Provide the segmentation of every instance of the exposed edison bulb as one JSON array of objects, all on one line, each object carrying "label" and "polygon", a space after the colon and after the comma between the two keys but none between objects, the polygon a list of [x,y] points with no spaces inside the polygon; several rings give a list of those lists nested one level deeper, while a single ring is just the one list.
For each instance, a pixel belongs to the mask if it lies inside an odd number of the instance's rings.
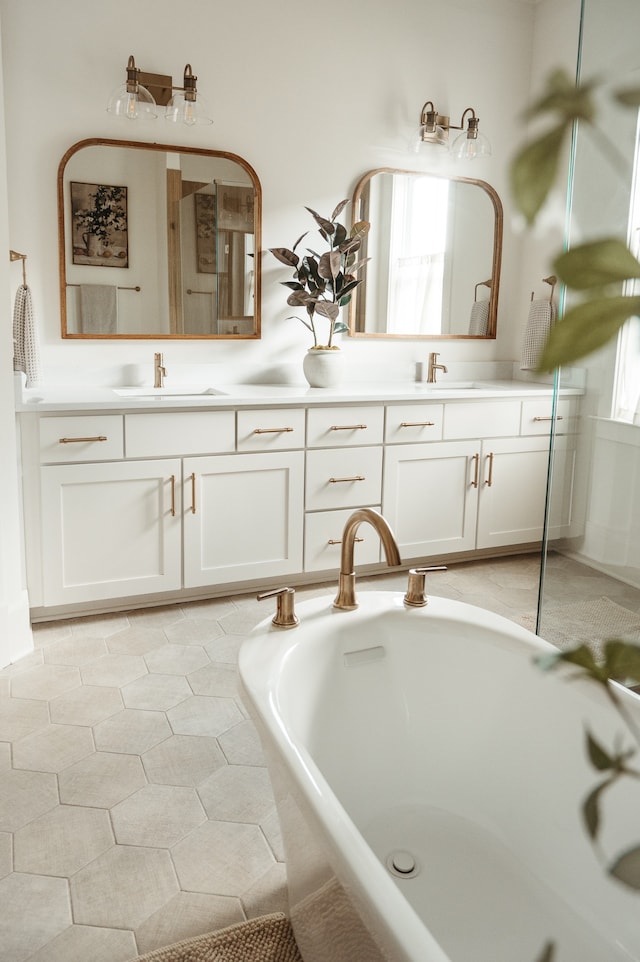
[{"label": "exposed edison bulb", "polygon": [[165,119],[170,122],[182,124],[190,127],[196,125],[209,125],[214,122],[207,114],[200,96],[195,100],[186,98],[183,93],[176,93],[170,101],[166,108]]},{"label": "exposed edison bulb", "polygon": [[113,116],[130,120],[144,121],[157,119],[157,109],[155,100],[148,90],[137,83],[134,90],[129,89],[130,85],[124,83],[112,94],[106,110]]}]

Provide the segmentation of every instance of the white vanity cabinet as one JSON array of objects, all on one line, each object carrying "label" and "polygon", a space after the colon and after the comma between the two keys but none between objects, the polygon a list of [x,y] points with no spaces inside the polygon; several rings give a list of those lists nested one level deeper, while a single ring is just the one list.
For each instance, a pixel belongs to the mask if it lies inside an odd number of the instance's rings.
[{"label": "white vanity cabinet", "polygon": [[[26,412],[20,414],[28,587],[35,619],[81,609],[86,611],[200,597],[338,575],[343,527],[353,510],[364,506],[381,510],[395,533],[404,562],[428,564],[434,559],[473,557],[476,551],[498,554],[502,548],[538,543],[542,537],[551,417],[558,418],[553,468],[555,497],[550,512],[551,538],[571,532],[577,399],[562,398],[553,411],[551,395],[507,394],[438,398],[425,395],[382,403],[299,399],[296,404],[232,405],[195,408],[69,412]],[[356,534],[355,566],[375,566],[382,560],[380,540],[371,526],[363,523]]]},{"label": "white vanity cabinet", "polygon": [[304,452],[294,451],[191,458],[184,461],[184,587],[190,588],[267,578],[302,572]]},{"label": "white vanity cabinet", "polygon": [[[450,401],[444,405],[443,442],[414,444],[393,444],[386,447],[383,492],[383,512],[395,532],[403,558],[409,559],[467,551],[533,543],[540,540],[543,532],[545,496],[549,455],[550,402],[510,400]],[[555,504],[551,519],[551,535],[556,537],[568,530],[571,519],[575,449],[570,437],[557,438],[554,468],[561,479],[562,499]],[[567,401],[564,416],[571,425],[572,410]],[[394,422],[405,420],[404,412],[395,410]],[[539,429],[544,424],[545,436]]]}]

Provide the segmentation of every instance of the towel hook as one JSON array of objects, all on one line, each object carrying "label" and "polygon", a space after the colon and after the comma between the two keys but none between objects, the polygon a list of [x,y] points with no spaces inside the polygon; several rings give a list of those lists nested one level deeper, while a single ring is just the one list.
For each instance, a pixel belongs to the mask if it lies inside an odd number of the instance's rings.
[{"label": "towel hook", "polygon": [[474,294],[474,302],[477,302],[478,287],[483,286],[487,286],[490,290],[492,286],[492,280],[490,277],[489,279],[481,282],[475,285]]},{"label": "towel hook", "polygon": [[[544,283],[551,285],[551,291],[549,297],[549,302],[553,304],[553,299],[556,283],[557,285],[557,279],[556,275],[550,275],[542,279]],[[533,301],[534,299],[535,293],[536,292],[532,291],[530,300]]]},{"label": "towel hook", "polygon": [[23,287],[27,287],[26,270],[26,261],[27,255],[15,251],[10,249],[9,253],[10,255],[10,261],[13,262],[17,260],[22,260]]}]

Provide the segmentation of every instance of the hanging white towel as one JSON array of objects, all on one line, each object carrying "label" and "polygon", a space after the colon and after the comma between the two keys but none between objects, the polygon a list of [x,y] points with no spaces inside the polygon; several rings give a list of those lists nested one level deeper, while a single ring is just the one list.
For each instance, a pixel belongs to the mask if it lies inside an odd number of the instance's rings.
[{"label": "hanging white towel", "polygon": [[556,316],[555,304],[548,299],[535,299],[530,303],[529,313],[523,341],[520,370],[533,370],[537,368],[544,346]]},{"label": "hanging white towel", "polygon": [[26,388],[37,387],[41,381],[40,354],[38,333],[33,308],[31,292],[28,286],[23,284],[18,288],[14,304],[13,321],[14,361],[14,370],[24,372],[26,376]]},{"label": "hanging white towel", "polygon": [[117,318],[118,314],[117,295],[117,287],[113,285],[82,284],[80,290],[81,328],[83,333],[104,334],[112,334],[117,333]]},{"label": "hanging white towel", "polygon": [[490,301],[486,299],[479,301],[475,301],[472,306],[469,328],[469,335],[476,335],[474,336],[487,335],[489,332],[489,309]]}]

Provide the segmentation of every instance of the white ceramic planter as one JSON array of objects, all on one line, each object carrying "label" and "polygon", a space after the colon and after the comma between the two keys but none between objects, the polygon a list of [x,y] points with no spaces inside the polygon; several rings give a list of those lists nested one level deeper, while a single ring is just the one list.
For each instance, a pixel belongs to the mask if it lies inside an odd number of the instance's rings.
[{"label": "white ceramic planter", "polygon": [[341,382],[343,374],[344,359],[340,350],[322,349],[310,349],[305,356],[303,362],[303,371],[306,379],[311,387],[326,388],[336,386]]}]

